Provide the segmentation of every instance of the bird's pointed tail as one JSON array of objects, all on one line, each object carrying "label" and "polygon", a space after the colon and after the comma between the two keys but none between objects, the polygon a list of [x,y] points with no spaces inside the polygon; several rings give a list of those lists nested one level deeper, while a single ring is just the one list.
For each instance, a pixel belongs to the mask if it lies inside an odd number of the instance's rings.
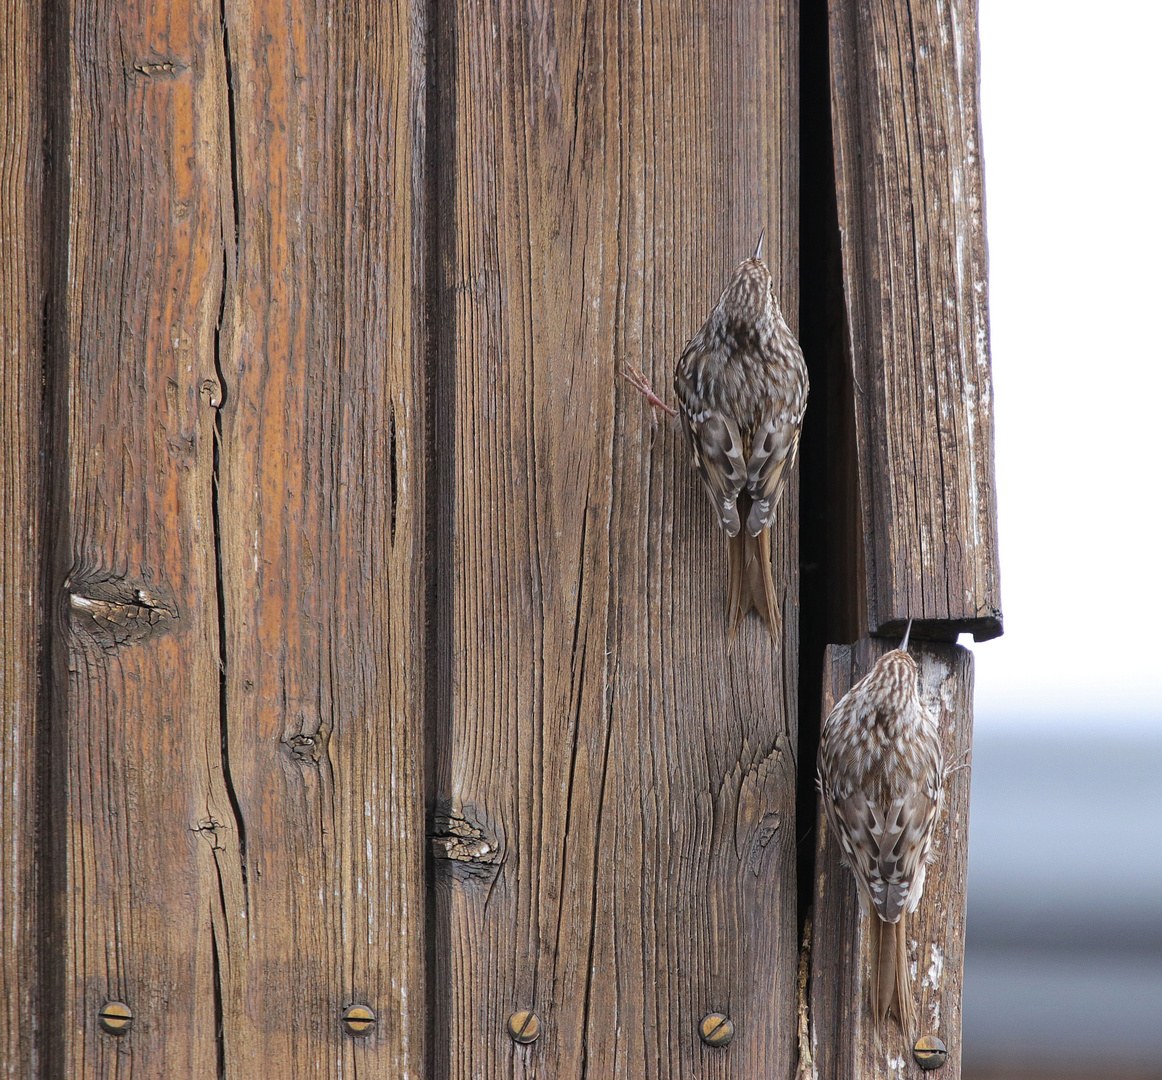
[{"label": "bird's pointed tail", "polygon": [[872,1008],[877,1034],[881,1031],[889,1011],[897,1017],[910,1046],[914,1043],[917,1021],[915,1001],[913,997],[908,962],[906,924],[906,913],[902,913],[897,923],[886,923],[873,913],[871,918],[872,974],[871,988]]},{"label": "bird's pointed tail", "polygon": [[751,536],[744,527],[737,535],[729,539],[729,572],[728,607],[729,641],[733,643],[739,627],[752,606],[763,619],[777,648],[781,637],[781,617],[777,603],[773,580],[769,529],[763,529],[758,536]]}]

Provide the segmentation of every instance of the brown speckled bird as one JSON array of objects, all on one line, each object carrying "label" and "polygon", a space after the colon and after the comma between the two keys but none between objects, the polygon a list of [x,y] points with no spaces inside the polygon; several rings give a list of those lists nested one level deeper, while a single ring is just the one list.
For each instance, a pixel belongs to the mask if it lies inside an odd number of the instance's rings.
[{"label": "brown speckled bird", "polygon": [[916,910],[923,893],[934,828],[943,804],[944,763],[936,723],[920,699],[918,666],[907,650],[911,621],[901,646],[879,658],[869,673],[845,694],[823,723],[818,762],[818,780],[828,827],[836,835],[855,877],[862,910],[871,914],[872,981],[870,1002],[878,1034],[890,1009],[896,1016],[911,1044],[915,1040],[916,1012],[908,966],[905,917]]},{"label": "brown speckled bird", "polygon": [[[781,637],[781,621],[772,575],[769,531],[797,450],[808,391],[808,376],[801,349],[782,316],[769,270],[761,258],[762,235],[753,256],[739,265],[702,328],[691,338],[675,369],[674,387],[679,400],[683,428],[720,525],[730,538],[727,619],[732,641],[747,611],[754,607],[766,623],[776,646]],[[629,377],[654,405],[665,408],[635,371]]]}]

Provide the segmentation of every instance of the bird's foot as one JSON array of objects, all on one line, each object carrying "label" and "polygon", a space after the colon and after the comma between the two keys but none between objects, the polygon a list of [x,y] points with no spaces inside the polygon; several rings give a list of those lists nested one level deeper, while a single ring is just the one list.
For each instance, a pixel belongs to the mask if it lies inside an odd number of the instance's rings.
[{"label": "bird's foot", "polygon": [[[659,398],[651,388],[642,371],[630,362],[627,361],[623,363],[621,375],[643,395],[651,409],[659,409],[672,417],[677,415],[676,411]],[[656,427],[656,415],[651,411],[651,427]]]}]

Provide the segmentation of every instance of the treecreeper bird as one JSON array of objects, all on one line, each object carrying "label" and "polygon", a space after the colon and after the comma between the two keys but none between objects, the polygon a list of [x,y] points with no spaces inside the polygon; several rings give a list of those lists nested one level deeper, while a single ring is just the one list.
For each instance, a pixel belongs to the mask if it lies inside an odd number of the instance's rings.
[{"label": "treecreeper bird", "polygon": [[[782,315],[769,269],[762,260],[762,234],[753,256],[740,263],[703,326],[689,341],[676,366],[674,381],[683,426],[697,467],[722,529],[729,538],[729,573],[727,617],[731,641],[752,606],[764,620],[777,646],[781,636],[781,621],[771,569],[770,528],[796,454],[808,391],[808,374],[800,347]],[[626,375],[653,405],[672,411],[654,395],[639,372],[631,368]]]},{"label": "treecreeper bird", "polygon": [[878,660],[869,673],[845,694],[823,723],[818,761],[818,780],[828,827],[837,837],[855,877],[862,911],[869,914],[872,962],[871,1006],[878,1037],[889,1010],[896,1016],[911,1045],[915,1041],[916,1011],[908,965],[906,917],[918,908],[931,856],[933,831],[943,806],[945,770],[936,722],[920,700],[918,663],[907,651],[911,622],[901,645]]}]

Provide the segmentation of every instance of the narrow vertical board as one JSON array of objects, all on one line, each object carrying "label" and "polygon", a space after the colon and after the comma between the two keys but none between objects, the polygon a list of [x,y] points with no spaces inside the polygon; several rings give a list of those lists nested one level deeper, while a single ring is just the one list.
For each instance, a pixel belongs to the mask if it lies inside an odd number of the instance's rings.
[{"label": "narrow vertical board", "polygon": [[867,633],[896,633],[910,617],[930,636],[954,641],[958,631],[971,631],[979,641],[1002,633],[993,466],[992,398],[987,315],[987,264],[979,118],[976,7],[974,0],[831,0],[831,62],[835,165],[844,278],[855,385],[855,405],[869,612]]},{"label": "narrow vertical board", "polygon": [[38,736],[38,659],[44,598],[41,592],[41,431],[45,238],[43,227],[45,117],[43,107],[42,5],[37,2],[5,5],[0,17],[0,130],[6,134],[0,145],[0,504],[0,701],[3,711],[0,746],[0,930],[3,987],[0,1011],[0,1076],[19,1078],[31,1075],[37,1022],[34,1010],[38,986],[36,902],[40,883],[36,863],[36,748]]},{"label": "narrow vertical board", "polygon": [[[425,445],[422,313],[424,14],[422,3],[226,2],[224,8],[236,232],[230,239],[221,356],[223,387],[219,501],[224,615],[225,722],[232,789],[243,829],[244,893],[232,911],[223,953],[225,1066],[230,1078],[357,1075],[399,1079],[423,1074]],[[341,1013],[351,1003],[371,1006],[379,1020],[370,1033],[355,1040],[341,1027]]]},{"label": "narrow vertical board", "polygon": [[[934,853],[920,907],[909,919],[909,955],[918,1010],[918,1035],[937,1035],[948,1048],[948,1061],[937,1074],[943,1080],[958,1080],[960,1075],[961,996],[964,952],[973,677],[973,654],[962,647],[913,643],[910,650],[920,663],[921,697],[938,721],[946,769],[944,810],[935,830]],[[821,806],[819,810],[810,994],[810,1066],[802,1072],[816,1080],[899,1080],[924,1076],[893,1017],[888,1020],[881,1044],[877,1047],[870,1015],[868,917],[861,914],[853,874],[841,861],[839,842],[829,834]],[[828,646],[824,664],[823,709],[824,716],[894,643],[863,638],[853,646]]]},{"label": "narrow vertical board", "polygon": [[[748,619],[733,650],[726,648],[726,549],[680,433],[664,423],[654,434],[641,398],[618,374],[624,360],[638,364],[667,398],[675,361],[764,227],[775,284],[793,325],[797,321],[797,29],[794,4],[724,3],[656,8],[552,1],[527,7],[488,3],[460,9],[436,29],[435,143],[452,174],[432,215],[440,234],[437,341],[441,536],[437,636],[449,695],[438,710],[439,798],[434,843],[439,888],[436,1075],[580,1077],[789,1076],[794,1066],[797,483],[793,481],[775,522],[775,578],[786,622],[785,643],[777,653],[757,616]],[[737,1031],[728,1049],[702,1045],[698,1021],[713,1010],[729,1014]],[[518,1046],[505,1029],[513,1011],[530,1009],[541,1022],[538,1041]]]},{"label": "narrow vertical board", "polygon": [[[67,458],[56,466],[64,565],[54,568],[57,649],[53,672],[54,774],[49,807],[65,866],[56,903],[60,921],[46,945],[61,949],[62,993],[51,1030],[68,1077],[213,1076],[217,1067],[215,927],[220,922],[223,891],[237,874],[237,841],[222,773],[212,491],[216,332],[222,293],[222,58],[215,3],[76,0],[66,8],[69,76],[68,249],[63,398],[53,404],[67,438]],[[131,1031],[118,1039],[99,1030],[97,1013],[110,998],[127,1003],[135,1014]]]}]

